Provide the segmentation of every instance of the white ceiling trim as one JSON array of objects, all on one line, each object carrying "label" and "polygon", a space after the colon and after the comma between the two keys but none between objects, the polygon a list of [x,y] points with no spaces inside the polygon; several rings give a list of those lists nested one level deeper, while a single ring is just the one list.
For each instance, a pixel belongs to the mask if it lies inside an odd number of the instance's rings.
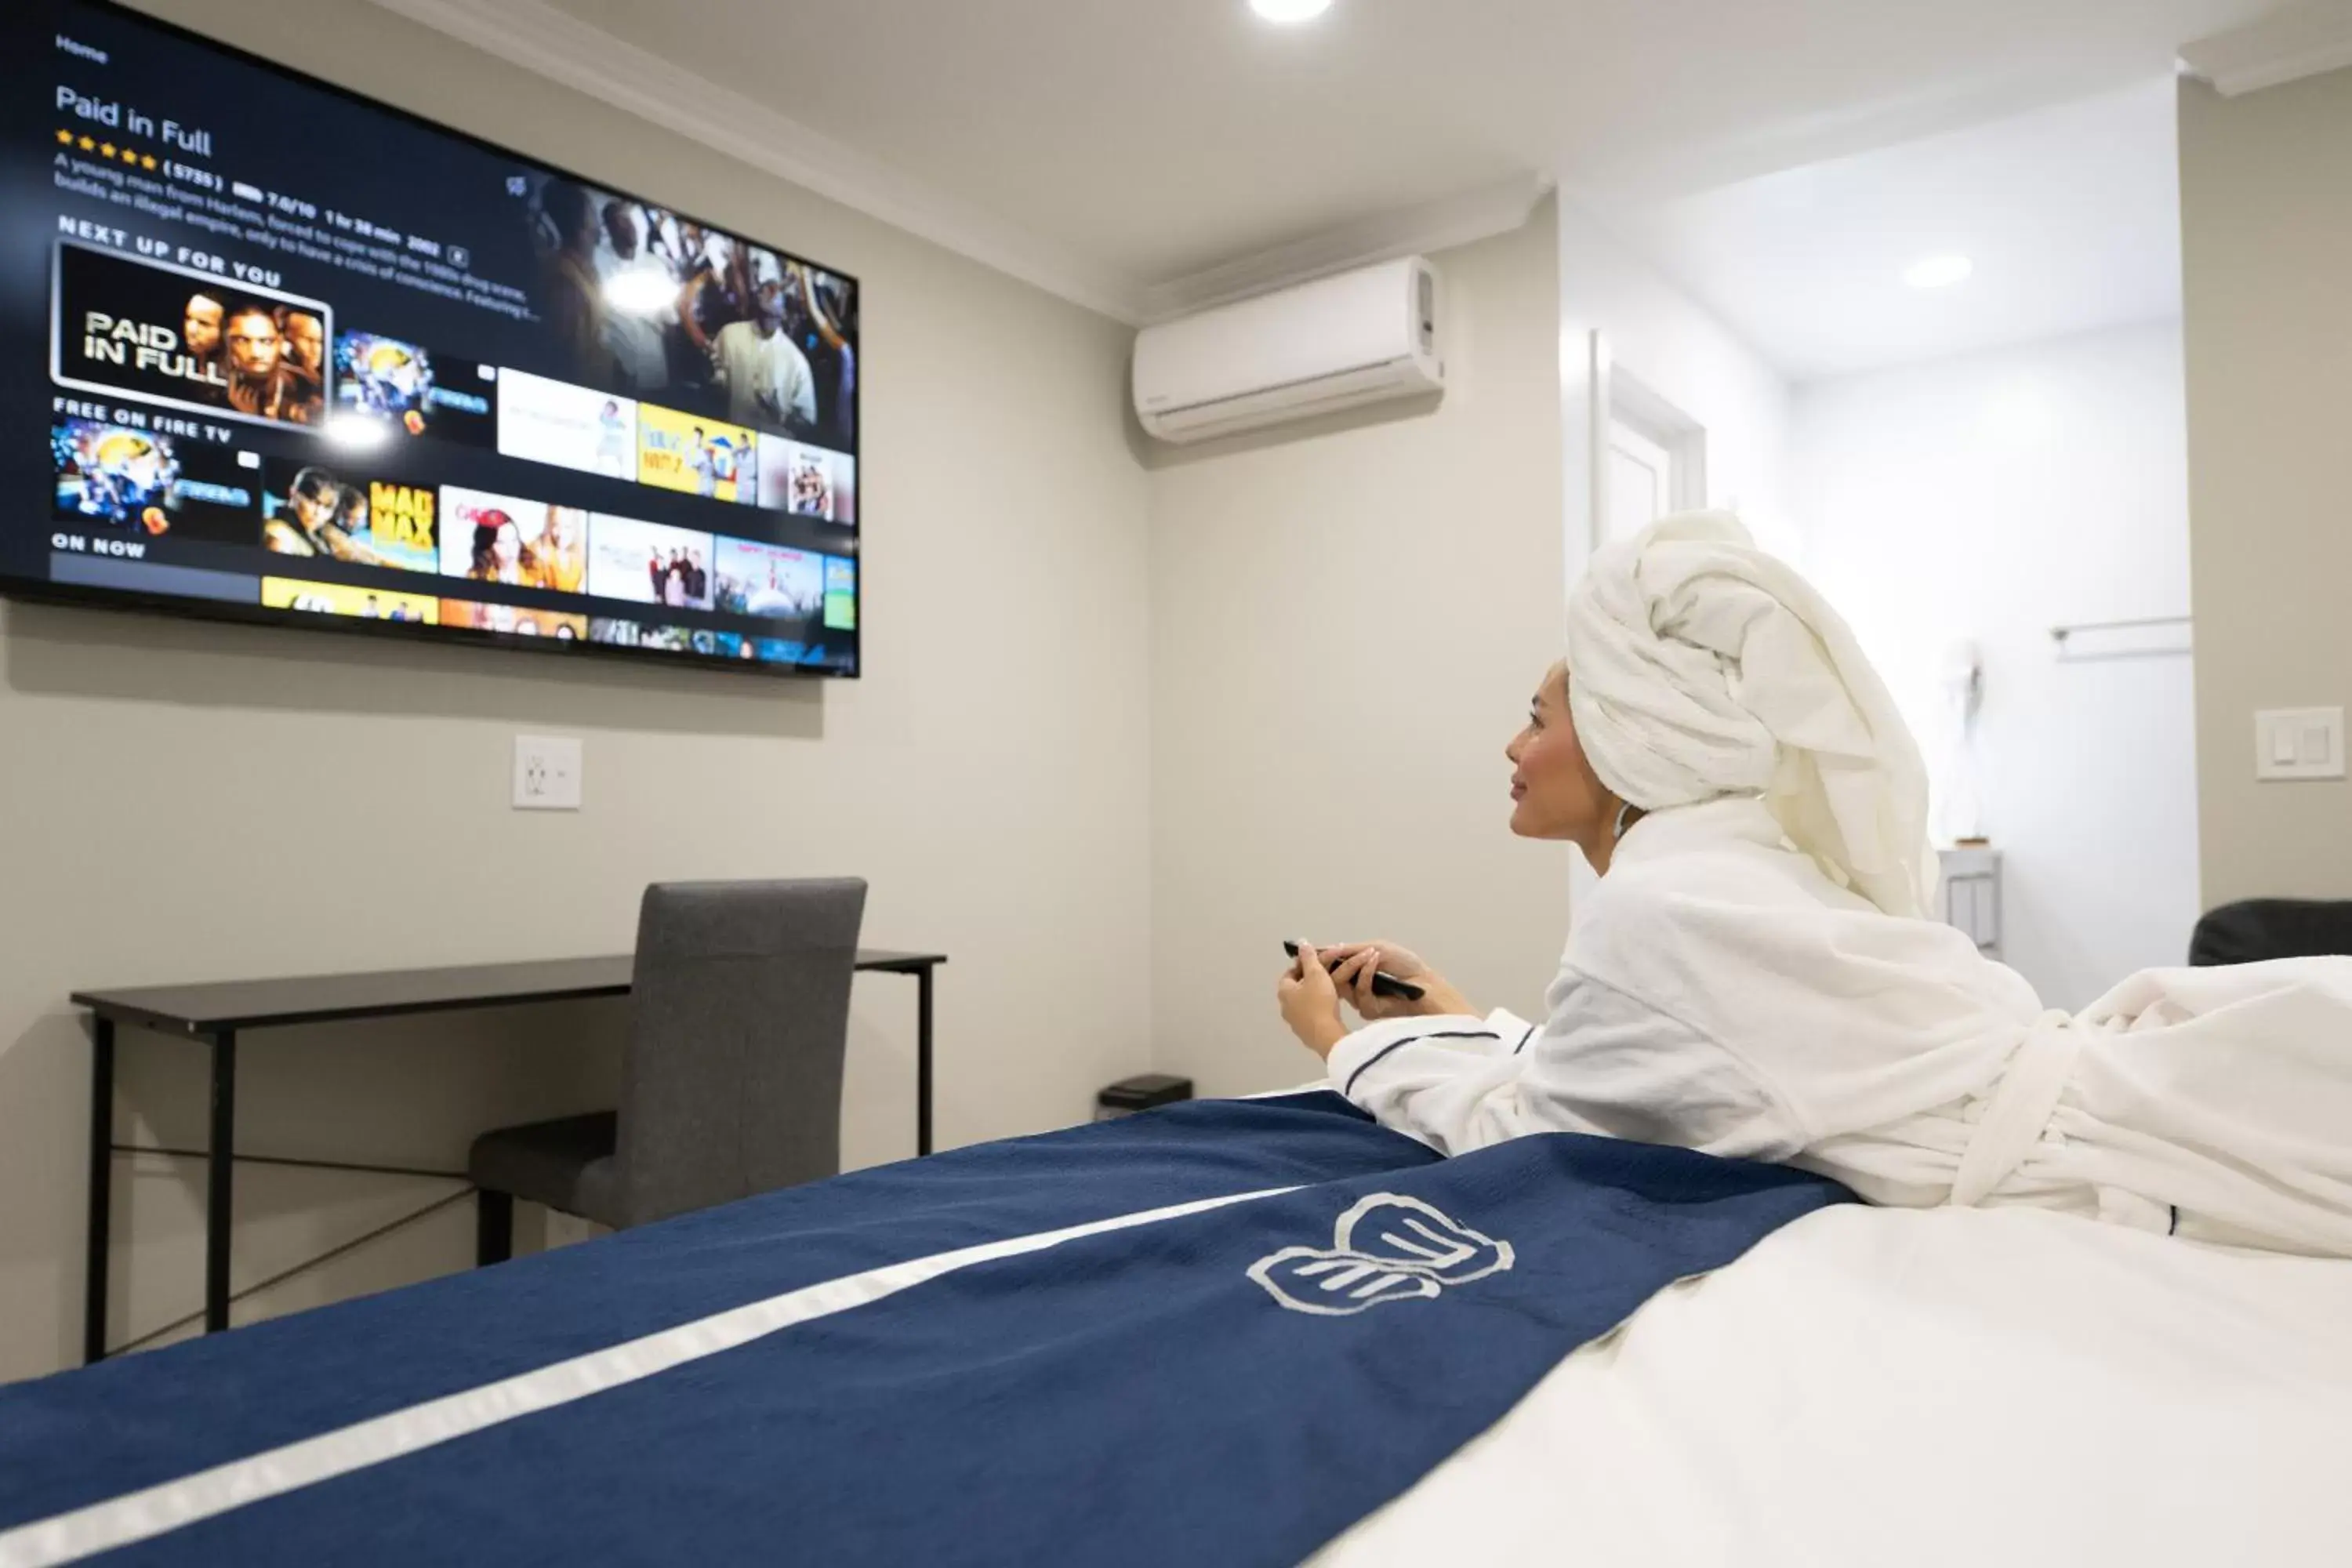
[{"label": "white ceiling trim", "polygon": [[2352,10],[2336,2],[2294,5],[2216,37],[2183,47],[2179,57],[2189,71],[2230,98],[2352,65]]},{"label": "white ceiling trim", "polygon": [[1159,321],[1348,269],[1470,243],[1520,228],[1551,186],[1548,180],[1530,174],[1490,187],[1362,220],[1147,288],[1142,298],[1146,321]]},{"label": "white ceiling trim", "polygon": [[373,0],[378,5],[625,110],[776,176],[1093,310],[1132,324],[1143,320],[1145,289],[1139,280],[1039,242],[1029,234],[884,164],[746,96],[717,85],[538,0]]}]

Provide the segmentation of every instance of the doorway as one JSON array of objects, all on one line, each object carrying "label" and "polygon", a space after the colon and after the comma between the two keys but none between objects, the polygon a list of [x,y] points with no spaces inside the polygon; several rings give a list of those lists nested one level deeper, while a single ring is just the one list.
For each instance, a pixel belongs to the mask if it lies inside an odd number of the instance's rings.
[{"label": "doorway", "polygon": [[1703,426],[1627,368],[1614,363],[1606,340],[1596,331],[1592,335],[1596,425],[1594,445],[1600,460],[1592,465],[1595,546],[1632,537],[1658,518],[1706,505],[1706,433]]}]

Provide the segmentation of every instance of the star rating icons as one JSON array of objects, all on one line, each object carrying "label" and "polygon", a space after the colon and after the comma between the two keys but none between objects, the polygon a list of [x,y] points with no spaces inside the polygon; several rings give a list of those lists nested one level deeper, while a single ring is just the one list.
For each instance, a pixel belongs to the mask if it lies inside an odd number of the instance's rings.
[{"label": "star rating icons", "polygon": [[68,129],[59,129],[55,134],[57,143],[61,147],[74,148],[111,160],[118,159],[128,166],[152,172],[160,168],[158,158],[130,146],[119,146],[110,142],[100,142],[89,135],[79,135]]}]

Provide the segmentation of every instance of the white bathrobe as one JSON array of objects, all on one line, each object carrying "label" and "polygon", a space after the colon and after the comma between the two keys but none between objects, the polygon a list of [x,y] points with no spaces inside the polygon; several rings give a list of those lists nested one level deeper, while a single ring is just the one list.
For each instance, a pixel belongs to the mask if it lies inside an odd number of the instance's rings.
[{"label": "white bathrobe", "polygon": [[2142,972],[2077,1016],[2044,1012],[2029,984],[1948,926],[1889,913],[1831,879],[1755,795],[1666,808],[1634,824],[1576,920],[1541,1025],[1509,1016],[1393,1019],[1358,1029],[1330,1053],[1331,1084],[1381,1121],[1452,1153],[1542,1131],[1596,1133],[1800,1165],[1840,1179],[1870,1201],[1890,1205],[2028,1204],[2211,1240],[2352,1257],[2352,959],[2306,959],[2230,968]]}]

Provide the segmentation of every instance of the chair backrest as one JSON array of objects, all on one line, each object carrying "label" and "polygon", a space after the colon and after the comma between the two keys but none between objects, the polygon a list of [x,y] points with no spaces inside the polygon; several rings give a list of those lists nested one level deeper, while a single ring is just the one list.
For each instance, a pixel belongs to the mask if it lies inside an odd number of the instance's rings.
[{"label": "chair backrest", "polygon": [[839,1121],[849,999],[866,886],[861,879],[656,884],[647,889],[642,901],[618,1119],[617,1152],[625,1224],[639,1224],[836,1173],[839,1166]]},{"label": "chair backrest", "polygon": [[2201,966],[2251,963],[2282,958],[2352,954],[2352,901],[2267,899],[2240,901],[2219,907],[2201,917],[2193,930],[2188,960],[2191,965]]}]

